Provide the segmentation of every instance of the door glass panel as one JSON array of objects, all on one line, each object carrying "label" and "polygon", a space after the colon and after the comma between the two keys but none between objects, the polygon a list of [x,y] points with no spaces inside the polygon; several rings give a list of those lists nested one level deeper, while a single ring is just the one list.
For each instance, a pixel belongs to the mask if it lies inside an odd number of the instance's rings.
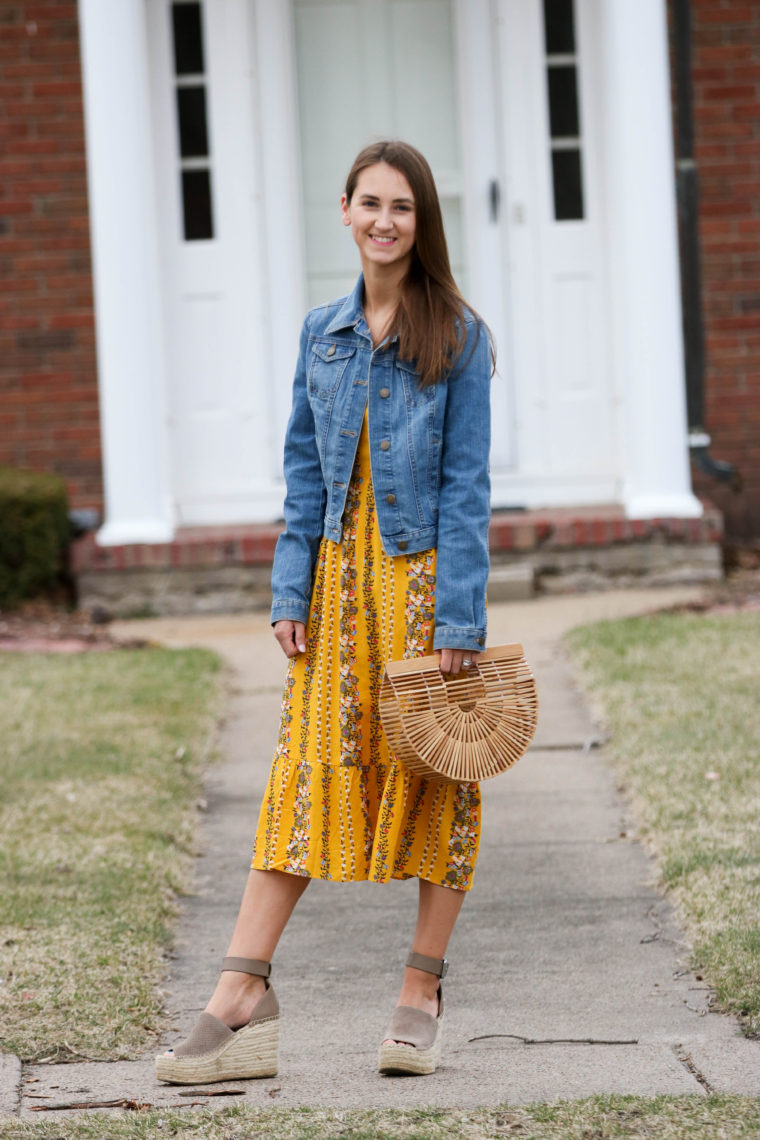
[{"label": "door glass panel", "polygon": [[573,0],[544,0],[544,23],[546,50],[548,54],[554,54],[575,53],[575,40]]},{"label": "door glass panel", "polygon": [[576,47],[573,0],[543,0],[545,49],[549,112],[550,147],[551,152],[554,217],[557,221],[581,220],[585,217],[583,193],[582,131],[579,110],[578,71],[579,61]]},{"label": "door glass panel", "polygon": [[175,74],[179,76],[204,72],[203,40],[202,35],[200,3],[196,2],[172,3],[172,21],[175,67]]},{"label": "door glass panel", "polygon": [[294,0],[294,15],[302,163],[305,247],[309,305],[314,305],[351,291],[359,268],[358,253],[348,230],[340,224],[339,200],[352,159],[364,145],[382,137],[400,138],[419,148],[430,163],[439,189],[453,272],[465,296],[461,168],[455,76],[452,0]]},{"label": "door glass panel", "polygon": [[550,124],[551,138],[577,138],[580,133],[578,111],[577,84],[576,79],[577,73],[575,65],[548,67],[548,81]]},{"label": "door glass panel", "polygon": [[214,237],[211,184],[211,162],[207,110],[207,94],[208,78],[205,72],[201,2],[190,3],[174,2],[171,6],[171,18],[180,167],[179,174],[181,189],[184,241],[210,240]]},{"label": "door glass panel", "polygon": [[583,200],[581,170],[581,155],[579,149],[553,149],[552,157],[553,194],[556,220],[575,220],[583,217]]},{"label": "door glass panel", "polygon": [[180,146],[181,158],[204,157],[209,154],[206,106],[206,94],[204,86],[186,86],[177,88],[177,100]]},{"label": "door glass panel", "polygon": [[210,177],[209,169],[185,169],[181,173],[183,211],[184,221],[184,236],[186,241],[209,239],[213,237]]}]

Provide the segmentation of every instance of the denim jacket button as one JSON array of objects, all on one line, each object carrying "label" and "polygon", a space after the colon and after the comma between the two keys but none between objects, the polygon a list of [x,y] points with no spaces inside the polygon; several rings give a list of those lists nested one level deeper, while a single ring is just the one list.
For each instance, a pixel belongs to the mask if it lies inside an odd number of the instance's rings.
[{"label": "denim jacket button", "polygon": [[404,551],[408,548],[408,542],[405,540],[400,540],[397,544],[399,550]]},{"label": "denim jacket button", "polygon": [[382,440],[380,443],[380,449],[384,451],[389,450],[390,446],[390,440]]},{"label": "denim jacket button", "polygon": [[337,346],[333,343],[328,350],[327,350],[326,356],[331,357],[335,354]]},{"label": "denim jacket button", "polygon": [[390,389],[386,388],[382,388],[379,393],[380,397],[384,399],[390,397]]},{"label": "denim jacket button", "polygon": [[389,493],[386,497],[386,502],[389,504],[395,504],[396,500],[395,494]]},{"label": "denim jacket button", "polygon": [[477,640],[476,638],[476,643],[480,646],[484,646],[485,642],[485,638],[478,638]]}]

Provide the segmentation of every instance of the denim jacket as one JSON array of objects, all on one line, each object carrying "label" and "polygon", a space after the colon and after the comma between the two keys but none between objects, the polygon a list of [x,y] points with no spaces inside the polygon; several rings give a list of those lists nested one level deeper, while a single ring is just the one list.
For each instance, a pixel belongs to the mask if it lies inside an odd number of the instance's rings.
[{"label": "denim jacket", "polygon": [[342,536],[342,518],[365,410],[369,405],[369,440],[376,515],[384,551],[392,557],[437,548],[434,647],[480,650],[486,645],[485,597],[489,563],[490,482],[488,464],[490,437],[490,342],[484,326],[467,314],[465,347],[449,378],[420,390],[413,364],[399,359],[396,339],[375,348],[363,312],[363,278],[361,274],[351,295],[311,310],[303,323],[285,446],[285,530],[278,539],[273,566],[271,622],[286,619],[306,623],[309,615],[314,572],[321,536],[338,543]]}]

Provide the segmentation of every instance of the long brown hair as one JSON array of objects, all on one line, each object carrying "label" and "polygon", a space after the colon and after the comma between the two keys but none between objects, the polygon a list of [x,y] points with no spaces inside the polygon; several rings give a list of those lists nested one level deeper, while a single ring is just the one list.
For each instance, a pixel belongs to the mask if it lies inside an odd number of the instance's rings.
[{"label": "long brown hair", "polygon": [[[424,156],[410,144],[397,140],[384,140],[368,145],[358,154],[350,170],[345,187],[346,200],[350,204],[361,171],[382,161],[405,175],[413,194],[416,220],[415,241],[410,268],[401,288],[400,298],[389,329],[390,336],[398,335],[400,358],[415,362],[421,388],[447,378],[463,352],[465,339],[465,314],[474,312],[465,302],[455,282],[451,269],[440,204],[432,172]],[[478,317],[478,336],[482,324]]]}]

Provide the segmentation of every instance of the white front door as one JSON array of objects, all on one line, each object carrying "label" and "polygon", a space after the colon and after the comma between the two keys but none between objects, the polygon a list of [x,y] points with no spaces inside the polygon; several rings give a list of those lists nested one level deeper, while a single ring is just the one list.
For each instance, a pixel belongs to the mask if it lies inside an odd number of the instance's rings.
[{"label": "white front door", "polygon": [[493,385],[493,437],[491,461],[494,506],[528,506],[611,501],[619,497],[605,292],[598,18],[597,0],[292,0],[300,129],[305,261],[308,297],[312,304],[340,295],[352,286],[358,266],[349,233],[339,233],[337,201],[354,154],[375,137],[401,137],[419,147],[430,161],[440,191],[453,268],[461,289],[491,327],[497,347],[497,371]]},{"label": "white front door", "polygon": [[516,471],[495,480],[497,498],[532,506],[620,501],[620,463],[615,433],[616,387],[611,365],[610,340],[609,268],[605,262],[604,164],[602,159],[604,98],[598,0],[497,0],[497,39],[503,95],[503,146],[508,157],[506,211],[509,234],[513,365],[516,377],[515,408],[519,439]]},{"label": "white front door", "polygon": [[613,501],[619,497],[605,290],[603,182],[598,0],[183,0],[146,0],[162,244],[163,310],[175,521],[187,524],[257,521],[279,517],[282,502],[281,453],[300,323],[305,307],[350,290],[359,268],[358,254],[339,216],[338,201],[352,158],[372,138],[398,136],[418,146],[430,161],[440,192],[455,277],[494,334],[497,349],[491,463],[494,507]]},{"label": "white front door", "polygon": [[[358,256],[349,232],[340,225],[338,203],[352,159],[367,142],[386,137],[398,137],[418,147],[431,164],[441,200],[453,272],[462,292],[489,324],[500,349],[509,341],[502,194],[492,6],[489,0],[320,0],[292,0],[301,152],[305,266],[308,301],[313,306],[351,290],[358,271]],[[493,390],[495,431],[491,466],[508,471],[514,463],[509,353],[500,354]]]},{"label": "white front door", "polygon": [[201,3],[148,0],[147,8],[159,208],[162,219],[161,244],[169,426],[175,520],[177,524],[232,523],[274,518],[280,511],[281,494],[273,479],[272,396],[268,385],[266,287],[257,201],[260,196],[251,72],[250,17],[248,0],[205,0]]}]

